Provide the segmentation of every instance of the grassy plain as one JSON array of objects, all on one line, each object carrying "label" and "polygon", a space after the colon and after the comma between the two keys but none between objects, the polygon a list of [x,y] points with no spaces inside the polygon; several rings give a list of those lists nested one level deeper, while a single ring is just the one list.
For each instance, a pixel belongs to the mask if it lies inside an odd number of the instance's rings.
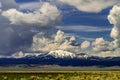
[{"label": "grassy plain", "polygon": [[0,80],[120,80],[120,67],[107,67],[101,68],[93,66],[94,67],[68,67],[52,66],[34,66],[30,67],[26,66],[28,67],[21,65],[23,66],[19,65],[21,66],[4,66],[0,67]]},{"label": "grassy plain", "polygon": [[0,80],[120,80],[120,71],[1,71],[0,74]]}]

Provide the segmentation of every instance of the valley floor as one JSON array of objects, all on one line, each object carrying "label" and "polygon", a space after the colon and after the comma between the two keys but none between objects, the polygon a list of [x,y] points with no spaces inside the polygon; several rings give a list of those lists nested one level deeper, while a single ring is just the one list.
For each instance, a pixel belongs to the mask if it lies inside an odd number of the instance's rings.
[{"label": "valley floor", "polygon": [[43,65],[45,66],[37,65],[13,65],[7,66],[9,65],[5,66],[0,66],[0,72],[11,71],[39,71],[37,72],[42,71],[120,71],[120,66],[105,67],[95,66],[82,66],[84,67],[80,66],[75,67],[69,66],[65,66],[51,65]]},{"label": "valley floor", "polygon": [[11,65],[9,66],[0,66],[0,80],[120,80],[120,68],[119,66],[109,67],[100,67],[92,66],[84,67],[86,66],[82,67],[70,67],[72,66],[63,67],[55,65],[43,65],[45,66],[37,65]]},{"label": "valley floor", "polygon": [[120,71],[1,71],[0,74],[0,80],[120,80]]}]

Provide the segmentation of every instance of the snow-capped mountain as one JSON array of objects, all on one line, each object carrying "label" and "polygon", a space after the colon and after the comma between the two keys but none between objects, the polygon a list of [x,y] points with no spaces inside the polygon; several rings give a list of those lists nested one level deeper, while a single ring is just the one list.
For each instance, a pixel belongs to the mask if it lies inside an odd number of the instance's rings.
[{"label": "snow-capped mountain", "polygon": [[51,51],[47,54],[50,55],[56,58],[75,58],[76,57],[75,53],[67,52],[69,51],[59,50],[54,50],[56,51]]},{"label": "snow-capped mountain", "polygon": [[47,54],[50,55],[56,58],[87,58],[93,56],[91,55],[86,53],[82,53],[78,54],[66,51],[62,50],[54,50],[56,51],[52,51]]},{"label": "snow-capped mountain", "polygon": [[47,56],[51,56],[55,58],[72,58],[70,59],[77,58],[87,58],[93,56],[91,55],[86,53],[82,53],[78,54],[70,52],[63,50],[54,50],[56,51],[51,51],[48,53],[24,53],[21,51],[16,53],[11,56],[13,58],[19,58],[32,57],[41,57],[45,56],[43,57]]},{"label": "snow-capped mountain", "polygon": [[25,64],[29,65],[30,64],[45,65],[53,65],[68,66],[120,66],[120,57],[105,57],[95,56],[85,53],[81,53],[77,54],[62,50],[54,50],[56,51],[51,51],[48,53],[26,53],[20,52],[16,53],[11,56],[7,57],[1,57],[0,60],[0,66],[3,65],[1,66],[6,65],[12,65]]}]

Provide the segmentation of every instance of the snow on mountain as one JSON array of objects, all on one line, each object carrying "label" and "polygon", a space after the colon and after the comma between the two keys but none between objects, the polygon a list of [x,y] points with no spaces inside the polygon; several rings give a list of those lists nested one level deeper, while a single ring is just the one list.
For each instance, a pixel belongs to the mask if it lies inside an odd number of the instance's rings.
[{"label": "snow on mountain", "polygon": [[92,57],[88,54],[84,53],[77,54],[63,50],[53,50],[55,51],[50,51],[50,52],[46,54],[44,53],[25,53],[21,51],[16,53],[12,55],[11,54],[11,58],[17,58],[30,57],[34,57],[43,56],[43,54],[47,56],[52,56],[56,58],[85,58]]},{"label": "snow on mountain", "polygon": [[86,59],[90,57],[94,57],[92,56],[96,57],[98,57],[91,54],[85,53],[80,53],[78,54],[70,52],[63,50],[54,50],[56,51],[51,51],[46,55],[54,56],[52,57],[59,58],[79,58]]},{"label": "snow on mountain", "polygon": [[56,58],[72,58],[76,57],[75,53],[67,52],[69,51],[59,50],[54,50],[56,51],[51,51],[47,54],[50,55]]}]

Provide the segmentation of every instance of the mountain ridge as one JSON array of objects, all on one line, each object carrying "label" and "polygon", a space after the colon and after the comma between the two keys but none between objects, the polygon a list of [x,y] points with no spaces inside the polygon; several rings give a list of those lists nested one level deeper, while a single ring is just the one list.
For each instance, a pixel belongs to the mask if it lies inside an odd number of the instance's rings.
[{"label": "mountain ridge", "polygon": [[1,57],[0,60],[0,66],[9,65],[16,65],[23,64],[32,65],[30,64],[37,65],[35,64],[40,65],[52,65],[67,66],[106,66],[104,67],[112,66],[120,66],[120,57],[102,57],[90,55],[86,53],[83,53],[77,54],[62,50],[54,50],[56,51],[52,51],[48,53],[27,53],[19,52],[14,54],[10,57]]}]

